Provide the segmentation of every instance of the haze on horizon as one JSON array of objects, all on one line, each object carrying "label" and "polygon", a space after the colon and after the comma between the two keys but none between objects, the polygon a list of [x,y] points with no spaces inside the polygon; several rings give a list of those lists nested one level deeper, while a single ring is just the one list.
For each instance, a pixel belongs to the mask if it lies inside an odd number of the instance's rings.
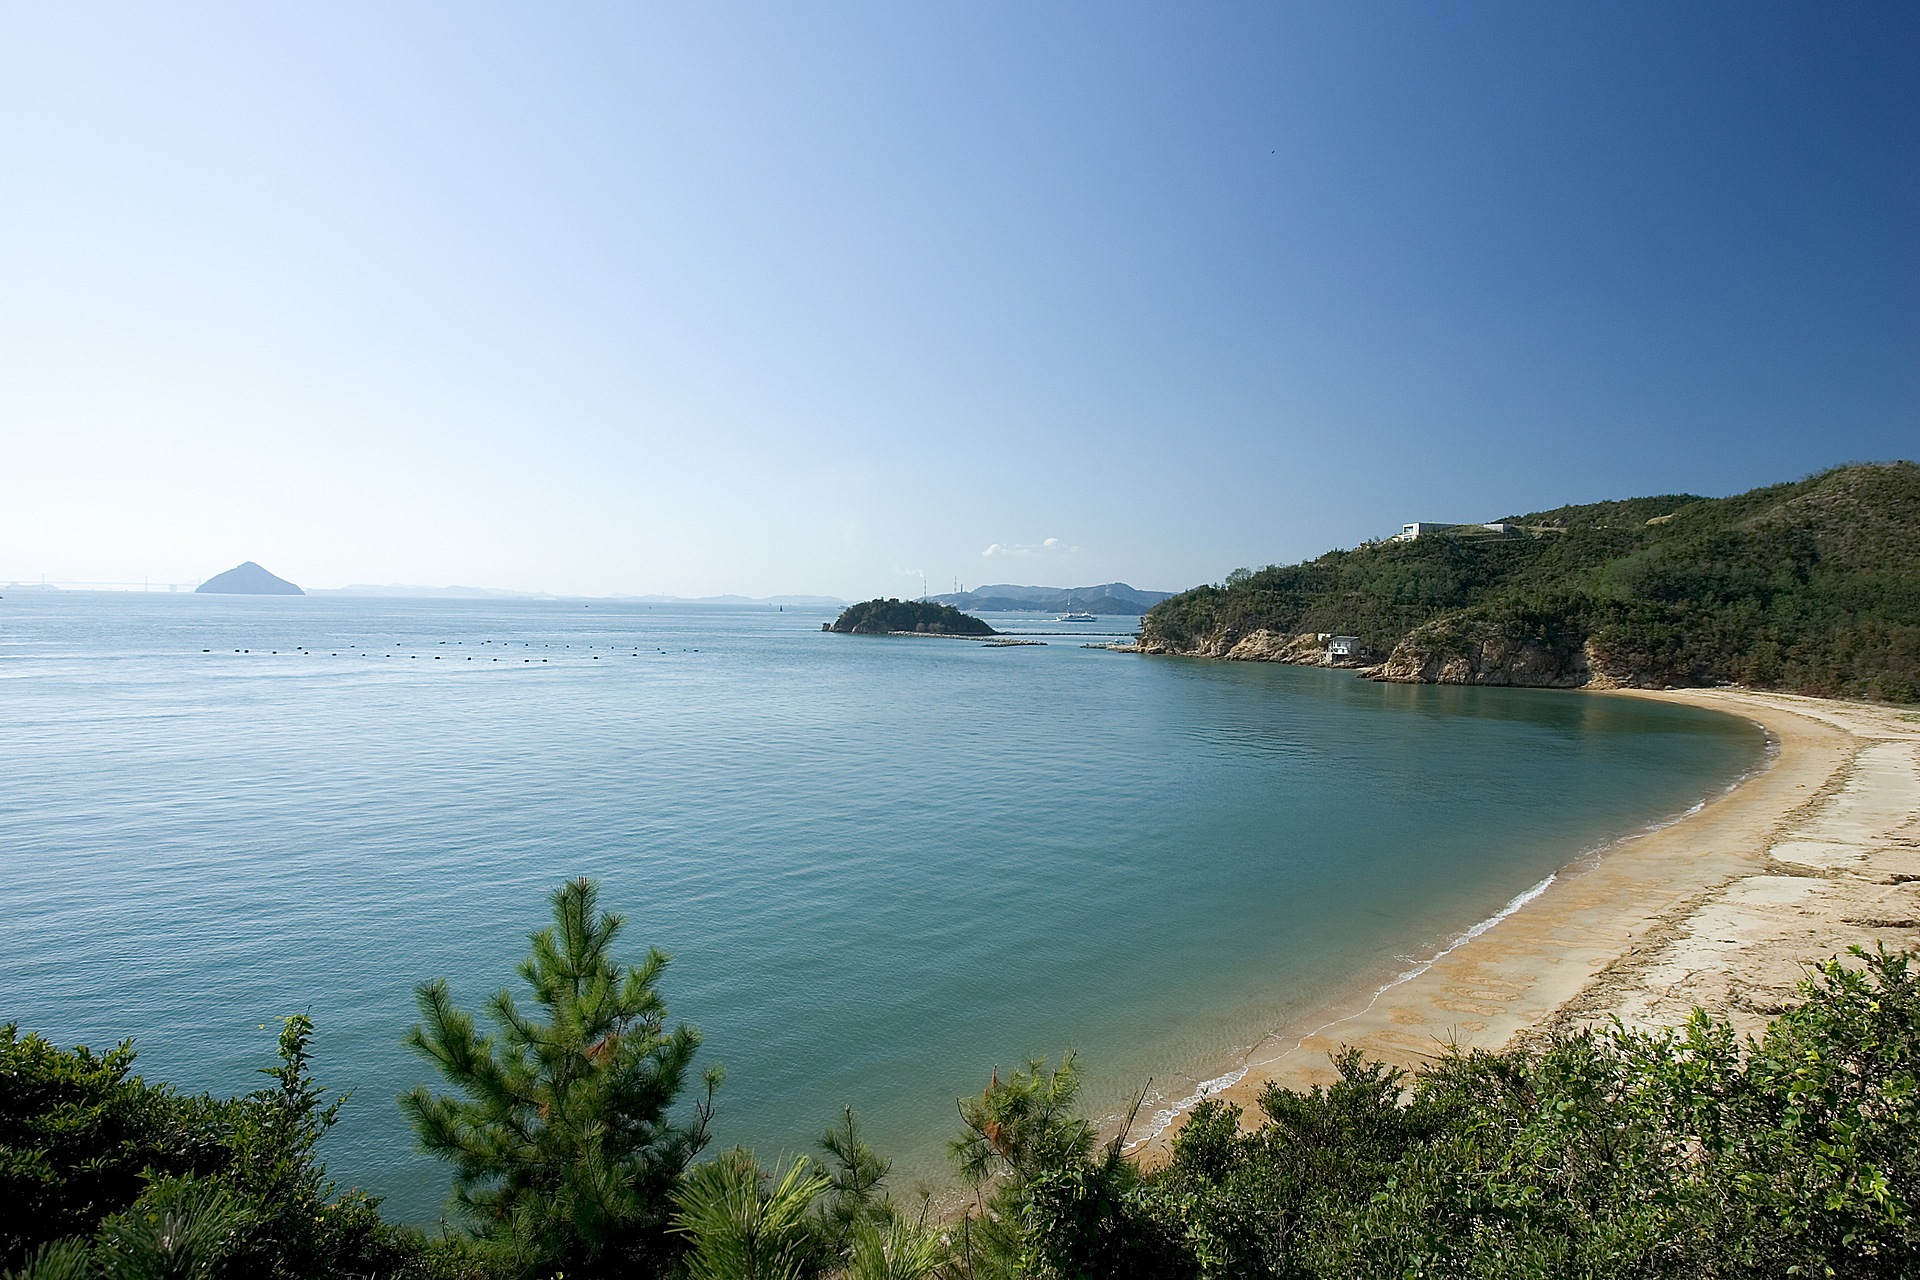
[{"label": "haze on horizon", "polygon": [[9,480],[0,512],[0,579],[199,581],[249,558],[308,588],[407,581],[580,594],[905,595],[987,583],[1127,583],[1167,591],[1391,532],[1404,520],[1479,520],[1567,503],[1681,490],[1719,496],[1847,461],[1916,455],[1920,8],[1897,3],[1023,5],[464,3],[112,6],[83,2],[0,7],[0,403]]}]

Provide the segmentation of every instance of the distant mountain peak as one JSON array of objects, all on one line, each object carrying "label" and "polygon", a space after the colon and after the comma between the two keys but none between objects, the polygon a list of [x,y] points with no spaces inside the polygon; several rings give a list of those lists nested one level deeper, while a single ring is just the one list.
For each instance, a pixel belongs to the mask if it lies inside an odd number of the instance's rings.
[{"label": "distant mountain peak", "polygon": [[234,568],[210,578],[196,588],[196,593],[264,595],[305,595],[304,591],[298,586],[275,575],[256,562],[246,561]]}]

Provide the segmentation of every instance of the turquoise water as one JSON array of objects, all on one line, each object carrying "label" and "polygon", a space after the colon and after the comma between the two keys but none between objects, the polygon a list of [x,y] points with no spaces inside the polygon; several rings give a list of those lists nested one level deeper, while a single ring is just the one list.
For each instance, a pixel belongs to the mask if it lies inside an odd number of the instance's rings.
[{"label": "turquoise water", "polygon": [[311,1011],[322,1082],[356,1091],[325,1151],[336,1177],[386,1195],[393,1216],[430,1221],[446,1192],[441,1168],[414,1153],[393,1097],[430,1076],[401,1046],[416,982],[443,975],[469,1008],[506,983],[562,878],[595,875],[634,955],[655,944],[675,955],[663,985],[671,1011],[705,1030],[704,1060],[725,1063],[716,1141],[798,1151],[850,1102],[908,1183],[937,1173],[957,1094],[977,1091],[993,1066],[1077,1047],[1099,1109],[1153,1076],[1156,1097],[1178,1098],[1266,1031],[1405,970],[1574,858],[1682,812],[1759,763],[1765,739],[1751,723],[1683,707],[1560,692],[1375,685],[1333,671],[1122,656],[1051,636],[1046,648],[824,635],[825,611],[594,604],[12,593],[0,606],[0,904],[1,1016],[69,1044],[135,1038],[147,1076],[224,1094],[257,1088],[282,1013]]}]

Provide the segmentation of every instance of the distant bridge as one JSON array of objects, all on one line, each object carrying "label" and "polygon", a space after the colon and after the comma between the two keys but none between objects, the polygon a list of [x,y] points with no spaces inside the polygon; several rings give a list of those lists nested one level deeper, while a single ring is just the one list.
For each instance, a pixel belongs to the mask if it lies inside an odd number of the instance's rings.
[{"label": "distant bridge", "polygon": [[21,580],[7,580],[0,589],[24,591],[37,589],[84,590],[162,591],[168,592],[192,591],[200,585],[199,581],[176,583],[165,583],[144,579],[137,581],[93,581],[50,579],[43,577],[35,581]]}]

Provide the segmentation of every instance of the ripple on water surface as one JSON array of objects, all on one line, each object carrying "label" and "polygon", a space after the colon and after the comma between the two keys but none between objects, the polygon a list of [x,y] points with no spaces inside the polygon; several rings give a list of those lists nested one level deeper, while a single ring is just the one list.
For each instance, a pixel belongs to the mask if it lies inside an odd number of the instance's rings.
[{"label": "ripple on water surface", "polygon": [[0,602],[0,748],[13,780],[1,802],[9,1017],[66,1043],[136,1038],[147,1076],[225,1093],[255,1088],[281,1013],[311,1009],[323,1081],[357,1091],[326,1151],[336,1177],[387,1194],[393,1214],[427,1221],[446,1192],[443,1171],[414,1152],[392,1097],[430,1076],[401,1048],[415,982],[444,975],[470,1008],[507,981],[561,878],[597,875],[632,953],[656,944],[676,957],[663,985],[672,1012],[704,1028],[707,1059],[726,1063],[717,1141],[797,1151],[851,1102],[904,1177],[936,1173],[956,1094],[977,1091],[990,1068],[1075,1046],[1089,1066],[1093,1106],[1108,1108],[1149,1075],[1174,1100],[1267,1030],[1426,957],[1573,858],[1685,809],[1754,765],[1765,745],[1754,725],[1690,708],[1556,692],[1377,685],[1318,669],[1134,658],[1063,641],[1014,648],[822,634],[824,612],[565,603],[65,595]]}]

